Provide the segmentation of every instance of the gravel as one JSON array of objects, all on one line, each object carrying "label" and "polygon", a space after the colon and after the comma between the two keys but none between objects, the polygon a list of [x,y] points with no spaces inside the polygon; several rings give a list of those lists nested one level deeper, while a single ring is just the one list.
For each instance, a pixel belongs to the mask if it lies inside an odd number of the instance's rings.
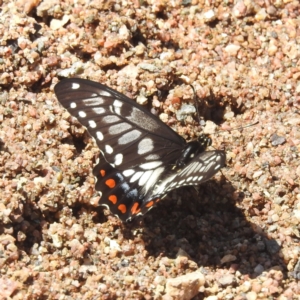
[{"label": "gravel", "polygon": [[[300,299],[299,239],[300,205],[299,179],[300,121],[300,1],[245,1],[166,1],[162,0],[132,1],[10,1],[3,0],[1,4],[0,33],[0,280],[1,299],[233,299]],[[209,182],[196,188],[188,187],[173,191],[148,214],[126,225],[98,205],[100,200],[94,189],[92,169],[99,151],[82,126],[67,113],[57,101],[53,89],[62,77],[90,78],[107,85],[144,104],[169,126],[189,141],[196,138],[204,128],[211,133],[214,148],[226,150],[227,165]],[[195,105],[192,84],[197,94],[200,120],[189,109]],[[260,123],[246,128],[240,127],[256,122]]]}]

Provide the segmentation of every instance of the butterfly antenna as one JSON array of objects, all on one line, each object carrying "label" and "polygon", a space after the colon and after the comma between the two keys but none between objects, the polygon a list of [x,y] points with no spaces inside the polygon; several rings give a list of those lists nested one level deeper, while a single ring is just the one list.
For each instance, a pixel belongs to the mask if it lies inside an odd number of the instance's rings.
[{"label": "butterfly antenna", "polygon": [[194,95],[193,99],[195,104],[196,109],[198,118],[199,123],[200,121],[200,115],[197,103],[197,95],[195,89],[193,85],[190,85],[193,91]]},{"label": "butterfly antenna", "polygon": [[255,122],[242,126],[239,126],[231,128],[220,130],[216,131],[216,133],[223,131],[227,131],[226,130],[230,132],[230,131],[235,130],[242,130],[249,127],[256,125],[260,122],[259,121],[255,121]]}]

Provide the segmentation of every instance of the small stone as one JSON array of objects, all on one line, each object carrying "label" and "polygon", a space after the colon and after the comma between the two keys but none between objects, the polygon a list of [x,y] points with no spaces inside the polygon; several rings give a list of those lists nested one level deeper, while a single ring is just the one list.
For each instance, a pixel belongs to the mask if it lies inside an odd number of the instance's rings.
[{"label": "small stone", "polygon": [[61,248],[63,243],[62,238],[61,236],[57,234],[52,234],[54,235],[51,235],[54,247],[59,248]]},{"label": "small stone", "polygon": [[135,277],[131,275],[128,275],[124,277],[124,279],[125,283],[129,283],[129,284],[134,282],[135,281]]},{"label": "small stone", "polygon": [[203,16],[204,22],[209,23],[209,22],[213,22],[216,18],[216,14],[215,14],[214,10],[210,9],[212,10],[209,10],[203,13]]},{"label": "small stone", "polygon": [[154,279],[154,283],[158,285],[165,285],[166,282],[166,278],[163,276],[156,276]]},{"label": "small stone", "polygon": [[203,133],[206,134],[213,134],[215,133],[217,129],[217,125],[213,122],[208,120],[206,123],[205,127],[203,129]]},{"label": "small stone", "polygon": [[195,106],[187,104],[183,103],[185,104],[182,104],[181,108],[176,112],[176,116],[179,121],[181,121],[185,120],[187,116],[195,113],[196,111],[196,110]]},{"label": "small stone", "polygon": [[258,11],[259,12],[255,15],[255,19],[258,21],[262,21],[266,19],[268,15],[267,14],[265,8],[262,8],[262,9]]},{"label": "small stone", "polygon": [[295,209],[296,210],[293,210],[294,215],[300,222],[300,210]]},{"label": "small stone", "polygon": [[209,296],[204,299],[208,300],[216,300],[220,299],[216,296]]},{"label": "small stone", "polygon": [[275,44],[271,44],[271,42],[267,50],[269,55],[271,56],[275,55],[278,50],[278,48]]},{"label": "small stone", "polygon": [[257,274],[261,274],[264,270],[264,267],[260,264],[259,264],[254,268],[254,272]]},{"label": "small stone", "polygon": [[252,285],[252,291],[258,293],[260,293],[261,289],[262,289],[262,287],[261,283],[257,282],[253,282]]},{"label": "small stone", "polygon": [[259,177],[263,174],[263,171],[259,170],[261,171],[258,171],[254,172],[253,177],[253,179],[255,179]]},{"label": "small stone", "polygon": [[284,137],[280,136],[278,136],[275,132],[271,137],[271,144],[274,146],[276,146],[284,144],[286,141],[286,139]]},{"label": "small stone", "polygon": [[167,123],[168,119],[168,115],[169,114],[163,113],[159,115],[159,118],[165,123]]},{"label": "small stone", "polygon": [[247,12],[247,8],[243,1],[241,0],[239,0],[235,5],[232,10],[234,16],[237,17],[237,18],[246,16]]},{"label": "small stone", "polygon": [[229,255],[225,255],[221,260],[221,264],[228,263],[226,262],[231,262],[236,260],[236,256],[235,255],[227,254]]},{"label": "small stone", "polygon": [[139,67],[144,70],[151,72],[158,72],[159,70],[155,65],[147,63],[142,63],[138,64],[138,66]]},{"label": "small stone", "polygon": [[111,249],[118,250],[116,251],[121,252],[122,251],[119,244],[114,240],[110,240],[110,241],[109,245]]},{"label": "small stone", "polygon": [[136,100],[139,105],[146,105],[148,101],[148,98],[143,95],[139,95]]},{"label": "small stone", "polygon": [[280,245],[278,245],[277,241],[273,240],[264,239],[264,241],[266,245],[267,249],[270,254],[274,254],[278,253],[278,252],[280,249]]},{"label": "small stone", "polygon": [[205,278],[203,274],[198,271],[191,273],[175,278],[168,279],[166,285],[166,296],[173,297],[170,299],[177,300],[189,300],[197,295],[199,292],[200,287],[204,286],[205,282]]},{"label": "small stone", "polygon": [[226,49],[224,49],[227,54],[231,56],[237,56],[238,52],[239,51],[241,47],[238,45],[233,44],[229,44],[229,45],[224,48]]},{"label": "small stone", "polygon": [[267,10],[266,10],[269,15],[276,15],[277,14],[277,10],[273,5],[269,5],[267,8]]},{"label": "small stone", "polygon": [[235,280],[234,276],[231,274],[226,274],[224,275],[218,279],[218,282],[223,286],[228,286],[232,284]]},{"label": "small stone", "polygon": [[56,19],[52,19],[50,23],[50,28],[53,30],[57,30],[64,26],[69,20],[70,18],[70,16],[66,15],[65,14],[61,20]]},{"label": "small stone", "polygon": [[249,300],[256,300],[257,298],[257,294],[255,292],[251,291],[252,292],[248,292],[246,295],[246,299]]},{"label": "small stone", "polygon": [[241,291],[245,293],[249,291],[251,287],[251,285],[250,281],[245,281],[240,287]]}]

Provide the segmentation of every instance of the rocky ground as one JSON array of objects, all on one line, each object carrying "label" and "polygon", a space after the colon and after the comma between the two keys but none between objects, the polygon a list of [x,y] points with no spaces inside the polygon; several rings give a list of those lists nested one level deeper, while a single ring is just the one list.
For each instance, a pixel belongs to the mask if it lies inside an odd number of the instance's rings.
[{"label": "rocky ground", "polygon": [[[183,0],[111,1],[5,0],[1,2],[0,28],[0,234],[0,299],[235,299],[300,299],[299,223],[300,219],[299,167],[300,135],[300,6],[299,1],[285,0],[268,1],[258,0],[221,1]],[[99,198],[95,192],[92,171],[99,150],[80,124],[74,121],[58,102],[53,91],[54,86],[64,77],[88,78],[107,85],[143,104],[188,141],[203,132],[212,134],[214,148],[226,150],[227,166],[211,180],[198,188],[186,187],[174,191],[145,216],[125,225],[105,209],[98,206]],[[194,114],[186,114],[185,108],[195,104],[190,83],[194,86],[199,100],[200,119]],[[257,121],[260,123],[248,128],[231,130]]]}]

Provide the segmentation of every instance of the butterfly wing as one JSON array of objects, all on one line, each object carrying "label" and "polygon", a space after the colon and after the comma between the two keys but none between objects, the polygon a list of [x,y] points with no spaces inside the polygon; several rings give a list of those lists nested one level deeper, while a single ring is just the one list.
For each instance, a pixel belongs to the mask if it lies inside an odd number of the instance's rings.
[{"label": "butterfly wing", "polygon": [[[98,146],[101,151],[100,158],[93,171],[97,182],[95,186],[101,197],[99,204],[107,207],[123,221],[129,220],[140,214],[144,214],[163,197],[170,191],[179,187],[187,185],[197,185],[211,178],[225,163],[225,155],[223,151],[202,151],[191,159],[183,155],[186,144],[185,140],[156,117],[127,97],[99,83],[87,80],[75,78],[76,79],[66,79],[57,84],[54,89],[58,99],[64,107],[84,125],[90,134],[96,141]],[[183,161],[187,164],[181,170],[176,165],[176,161]]]},{"label": "butterfly wing", "polygon": [[[159,199],[158,197],[155,198],[151,197],[151,201],[146,201],[148,194],[152,196],[152,191],[156,183],[157,178],[157,170],[146,171],[142,172],[138,171],[130,175],[126,174],[126,171],[121,171],[115,168],[108,163],[100,153],[100,161],[94,168],[93,173],[96,179],[95,189],[97,190],[100,196],[99,205],[106,206],[113,214],[117,216],[123,221],[127,221],[134,218],[137,215],[146,213]],[[147,177],[148,181],[143,180],[143,176]],[[144,188],[148,183],[148,189]]]},{"label": "butterfly wing", "polygon": [[162,179],[154,193],[158,195],[164,193],[166,193],[172,190],[183,186],[192,185],[196,186],[208,180],[216,174],[220,169],[224,167],[226,158],[225,152],[220,150],[215,150],[213,151],[204,151],[200,153],[187,164],[184,168],[179,171],[169,175]]},{"label": "butterfly wing", "polygon": [[[113,214],[118,216],[123,221],[127,221],[132,219],[138,215],[143,215],[149,211],[152,207],[170,191],[183,186],[192,185],[198,185],[208,180],[216,174],[225,164],[225,154],[222,150],[200,152],[185,168],[178,172],[169,170],[167,173],[165,169],[157,177],[154,170],[148,178],[148,181],[140,185],[138,180],[132,180],[137,173],[132,174],[129,176],[125,176],[126,171],[121,171],[108,164],[103,157],[100,157],[100,161],[96,166],[93,171],[97,181],[95,187],[101,197],[99,204],[108,207]],[[150,182],[152,182],[147,192],[143,186]],[[145,172],[139,177],[141,178],[148,172]]]},{"label": "butterfly wing", "polygon": [[54,89],[56,95],[61,104],[69,111],[72,116],[75,116],[82,125],[86,127],[91,136],[95,139],[107,162],[121,170],[133,169],[138,166],[147,170],[154,169],[160,164],[173,164],[186,144],[185,140],[159,119],[129,98],[122,94],[110,88],[99,83],[88,80],[76,78],[62,80],[56,85]]}]

